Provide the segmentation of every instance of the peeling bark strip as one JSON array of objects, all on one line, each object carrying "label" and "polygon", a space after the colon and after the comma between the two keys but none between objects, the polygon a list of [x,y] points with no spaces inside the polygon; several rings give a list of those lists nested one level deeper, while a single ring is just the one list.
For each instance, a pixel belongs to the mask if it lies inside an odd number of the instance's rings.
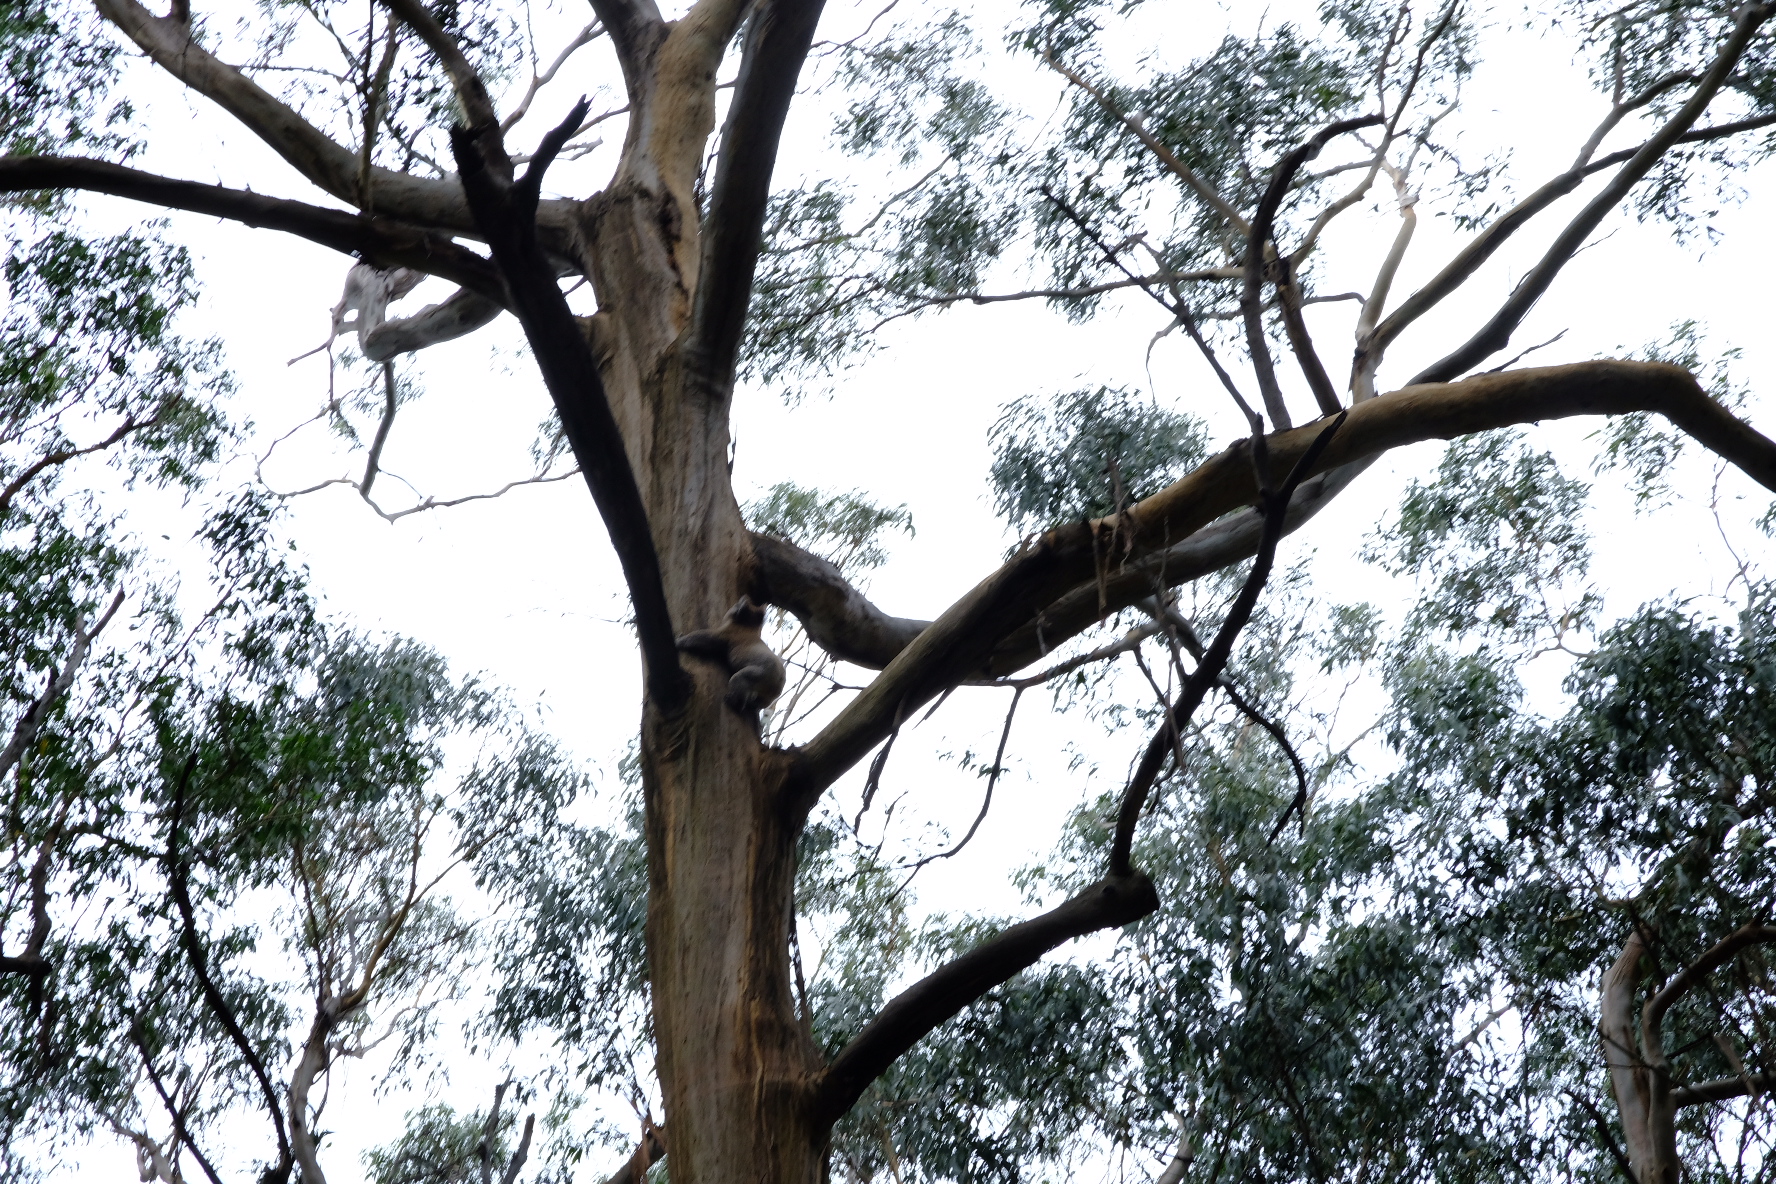
[{"label": "peeling bark strip", "polygon": [[[981,672],[998,644],[1059,597],[1094,580],[1093,540],[1097,532],[1113,525],[1128,541],[1132,560],[1181,542],[1220,517],[1255,502],[1258,492],[1246,441],[1239,442],[1170,486],[1111,520],[1057,527],[1026,547],[925,630],[799,754],[791,783],[800,808],[810,808],[821,792],[886,736],[898,704],[910,712],[945,689]],[[1516,424],[1575,416],[1657,412],[1769,489],[1776,490],[1776,445],[1712,401],[1688,372],[1669,364],[1603,361],[1483,375],[1457,382],[1412,386],[1354,405],[1344,425],[1306,476],[1332,471],[1406,444],[1437,438],[1447,439]],[[1322,428],[1312,424],[1265,437],[1272,480],[1278,480],[1304,455]]]}]

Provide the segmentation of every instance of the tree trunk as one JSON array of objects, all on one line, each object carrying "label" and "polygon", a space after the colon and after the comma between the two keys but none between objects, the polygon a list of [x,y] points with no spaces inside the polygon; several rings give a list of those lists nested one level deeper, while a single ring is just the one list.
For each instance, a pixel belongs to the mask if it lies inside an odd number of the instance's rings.
[{"label": "tree trunk", "polygon": [[[649,866],[648,944],[658,1072],[664,1096],[666,1138],[673,1184],[737,1181],[813,1184],[825,1177],[825,1138],[808,1117],[807,1092],[818,1058],[794,1005],[787,957],[799,821],[780,804],[785,758],[761,745],[752,722],[724,705],[727,671],[714,663],[686,658],[696,689],[686,709],[670,718],[651,705],[644,711],[641,750]],[[750,581],[751,545],[731,488],[728,467],[730,382],[712,381],[683,356],[696,259],[697,213],[688,189],[676,194],[658,181],[664,171],[625,165],[612,188],[586,203],[582,232],[591,249],[581,261],[605,309],[587,326],[647,509],[671,616],[678,634],[718,625]]]}]

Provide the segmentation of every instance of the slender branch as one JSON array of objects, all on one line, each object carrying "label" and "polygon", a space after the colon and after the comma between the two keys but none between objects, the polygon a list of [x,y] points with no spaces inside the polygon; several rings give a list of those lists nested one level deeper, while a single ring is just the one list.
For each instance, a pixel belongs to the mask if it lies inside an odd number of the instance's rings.
[{"label": "slender branch", "polygon": [[0,750],[0,778],[7,776],[22,758],[51,711],[70,688],[79,669],[89,655],[91,644],[111,620],[122,605],[126,593],[119,590],[106,610],[90,628],[77,621],[74,626],[74,643],[60,669],[52,673],[43,692],[19,719],[4,750]]},{"label": "slender branch", "polygon": [[171,1118],[176,1138],[186,1147],[199,1164],[212,1184],[223,1184],[212,1164],[197,1145],[188,1129],[183,1111],[174,1102],[155,1067],[141,1030],[140,1017],[135,1017],[129,1028],[130,1037],[142,1058],[145,1071],[151,1085]]},{"label": "slender branch", "polygon": [[702,254],[687,351],[710,391],[724,395],[730,387],[748,310],[781,134],[800,72],[824,6],[824,0],[758,0],[748,20],[743,55],[724,131],[703,234]]},{"label": "slender branch", "polygon": [[[1405,444],[1432,438],[1451,438],[1507,425],[1575,416],[1655,411],[1764,485],[1776,490],[1776,444],[1710,399],[1687,371],[1658,363],[1601,361],[1476,376],[1457,383],[1419,385],[1352,406],[1344,427],[1316,463],[1314,472],[1328,472]],[[897,710],[911,711],[960,681],[986,675],[998,644],[1062,597],[1097,580],[1096,536],[1112,523],[1065,524],[1029,542],[898,653],[878,678],[794,757],[787,786],[808,809],[830,782],[881,742]],[[1117,516],[1131,565],[1191,536],[1217,519],[1258,500],[1250,454],[1243,444],[1216,456],[1182,479]],[[1265,438],[1272,474],[1287,473],[1319,433],[1311,425]]]},{"label": "slender branch", "polygon": [[545,139],[521,180],[508,183],[509,161],[496,126],[451,129],[452,145],[466,192],[510,292],[512,308],[521,323],[622,566],[631,597],[651,696],[670,715],[688,699],[691,681],[681,665],[647,513],[587,337],[570,310],[536,238],[535,216],[542,175],[589,107],[584,98]]},{"label": "slender branch", "polygon": [[596,21],[584,27],[569,43],[564,46],[550,65],[540,74],[534,74],[525,94],[511,112],[500,124],[501,133],[507,133],[527,114],[534,99],[543,87],[550,83],[573,54],[603,33],[603,26]]},{"label": "slender branch", "polygon": [[[1644,144],[1635,148],[1622,150],[1556,176],[1497,219],[1471,241],[1442,270],[1377,327],[1368,342],[1359,339],[1358,358],[1360,364],[1365,349],[1382,352],[1399,334],[1456,290],[1518,230],[1553,203],[1574,191],[1588,176],[1631,160],[1648,145]],[[1707,142],[1776,124],[1776,112],[1765,115],[1684,132],[1672,144]]]},{"label": "slender branch", "polygon": [[1343,413],[1322,428],[1297,461],[1279,490],[1265,495],[1265,527],[1252,568],[1213,639],[1168,710],[1123,793],[1118,812],[1107,871],[1112,877],[1132,874],[1132,848],[1136,826],[1167,758],[1180,748],[1185,727],[1209,691],[1217,683],[1231,656],[1234,642],[1249,621],[1272,568],[1291,495],[1346,422]]},{"label": "slender branch", "polygon": [[1600,1143],[1608,1150],[1615,1165],[1629,1184],[1640,1184],[1627,1156],[1615,1139],[1603,1114],[1589,1099],[1579,1094],[1569,1091],[1568,1095],[1584,1109],[1592,1120]]},{"label": "slender branch", "polygon": [[1031,920],[1011,926],[917,982],[892,1000],[841,1050],[813,1088],[812,1113],[818,1129],[826,1128],[849,1110],[866,1088],[919,1040],[974,1001],[1010,979],[1065,942],[1099,930],[1130,924],[1155,911],[1160,901],[1148,877],[1135,873],[1098,881],[1058,907]]},{"label": "slender branch", "polygon": [[170,398],[160,406],[153,415],[144,420],[136,420],[133,415],[129,416],[108,436],[93,444],[82,447],[59,449],[47,453],[24,469],[0,491],[0,519],[9,512],[13,501],[22,489],[45,470],[114,446],[130,434],[158,424],[174,403]]},{"label": "slender branch", "polygon": [[164,858],[170,892],[181,920],[180,940],[203,997],[255,1077],[272,1120],[279,1147],[279,1162],[263,1176],[269,1184],[282,1184],[288,1177],[295,1158],[277,1097],[262,1059],[240,1026],[233,1009],[211,976],[206,953],[198,933],[189,889],[187,867],[181,848],[179,835],[187,790],[199,758],[194,751],[186,762],[176,785],[169,813],[168,834]]},{"label": "slender branch", "polygon": [[450,79],[467,121],[472,126],[497,124],[497,117],[492,101],[479,74],[466,58],[456,41],[419,0],[378,0],[384,7],[415,31],[444,68]]},{"label": "slender branch", "polygon": [[382,366],[385,391],[385,407],[366,459],[363,477],[357,487],[361,497],[368,501],[371,488],[380,469],[380,460],[397,411],[397,394],[393,363],[385,361]]},{"label": "slender branch", "polygon": [[1572,219],[1485,326],[1460,347],[1421,372],[1414,382],[1445,381],[1455,378],[1508,345],[1513,332],[1600,222],[1620,204],[1630,190],[1702,115],[1729,75],[1761,25],[1776,11],[1776,4],[1749,4],[1741,9],[1733,32],[1689,99],[1655,136],[1642,145],[1601,191]]},{"label": "slender branch", "polygon": [[[1310,790],[1308,775],[1304,763],[1282,727],[1252,703],[1225,677],[1218,676],[1213,683],[1243,715],[1271,735],[1291,765],[1297,784],[1297,793],[1272,829],[1268,842],[1274,843],[1292,814],[1305,807]],[[1144,602],[1142,606],[1167,633],[1172,645],[1173,662],[1182,680],[1185,675],[1175,653],[1180,642],[1199,664],[1207,652],[1191,625],[1174,606],[1160,604],[1158,596]],[[1288,511],[1285,511],[1284,534],[1288,532]],[[1288,500],[1293,508],[1293,497]]]},{"label": "slender branch", "polygon": [[1042,57],[1049,66],[1093,99],[1101,109],[1128,129],[1167,169],[1220,215],[1236,233],[1248,234],[1250,229],[1245,219],[1216,189],[1187,166],[1136,117],[1123,112],[1097,87],[1056,57],[1051,45],[1045,44]]},{"label": "slender branch", "polygon": [[1275,374],[1262,321],[1262,283],[1276,214],[1297,172],[1337,136],[1385,122],[1378,114],[1339,121],[1321,130],[1313,138],[1287,153],[1277,166],[1253,216],[1247,236],[1245,270],[1241,301],[1249,355],[1272,426],[1280,430],[1292,426]]},{"label": "slender branch", "polygon": [[284,231],[345,253],[357,254],[378,268],[406,267],[445,278],[503,305],[505,293],[492,263],[443,235],[382,216],[371,217],[225,187],[177,180],[103,161],[80,157],[17,156],[0,158],[0,193],[67,188],[103,193],[160,206],[216,216],[252,226]]}]

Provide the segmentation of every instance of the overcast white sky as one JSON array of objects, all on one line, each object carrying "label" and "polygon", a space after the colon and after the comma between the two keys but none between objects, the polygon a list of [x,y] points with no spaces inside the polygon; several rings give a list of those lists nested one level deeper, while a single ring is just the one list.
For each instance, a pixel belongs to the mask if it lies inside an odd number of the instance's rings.
[{"label": "overcast white sky", "polygon": [[[735,404],[736,482],[742,501],[785,479],[910,508],[918,535],[897,542],[871,593],[892,614],[931,617],[993,568],[1008,542],[986,495],[990,427],[1007,400],[1107,381],[1150,390],[1158,400],[1209,416],[1222,443],[1238,429],[1200,367],[1169,339],[1143,364],[1158,311],[1131,297],[1085,328],[1070,326],[1035,305],[968,307],[891,329],[880,354],[818,395],[789,408],[772,390],[741,389]],[[547,713],[548,726],[610,774],[637,720],[637,666],[614,562],[585,488],[576,480],[385,524],[342,487],[296,500],[290,526],[332,611],[362,627],[414,636],[446,653],[458,671],[483,671]],[[1579,360],[1660,339],[1677,319],[1704,320],[1716,344],[1742,346],[1755,423],[1776,431],[1766,279],[1771,269],[1769,168],[1743,178],[1751,199],[1714,219],[1723,244],[1707,252],[1619,218],[1570,267],[1517,338],[1524,345],[1568,333],[1535,361]],[[203,328],[224,338],[242,389],[237,410],[257,423],[259,445],[313,414],[325,396],[325,361],[285,362],[322,340],[350,260],[290,238],[178,214],[172,232],[192,247],[206,289]],[[427,395],[402,412],[384,458],[385,469],[439,498],[486,490],[527,472],[527,449],[547,402],[509,318],[478,336],[432,349],[415,364]],[[1067,764],[1072,744],[1119,772],[1141,744],[1048,712],[1044,696],[1025,697],[997,809],[965,857],[929,871],[925,899],[1007,913],[1020,907],[1006,873],[1048,847],[1063,816],[1093,785]],[[1562,44],[1498,34],[1469,93],[1463,137],[1478,150],[1512,146],[1517,179],[1531,183],[1563,167],[1602,110]],[[1731,571],[1710,517],[1694,508],[1636,519],[1617,497],[1603,517],[1597,573],[1621,611],[1680,582],[1699,592],[1719,592]],[[146,168],[316,200],[280,160],[205,104],[142,70],[152,137]],[[1005,701],[1001,692],[959,693],[939,718],[901,739],[883,793],[907,793],[903,814],[962,830],[978,804],[979,781],[932,755],[972,748],[990,758]],[[1394,507],[1402,481],[1433,466],[1441,447],[1425,444],[1382,462],[1284,550],[1286,564],[1316,559],[1315,577],[1330,600],[1386,599],[1389,585],[1353,559],[1365,535]],[[1393,215],[1382,212],[1328,242],[1330,290],[1367,289]],[[1212,35],[1224,20],[1252,21],[1252,8],[1180,2],[1149,6],[1150,31],[1183,44]],[[280,489],[344,474],[349,460],[311,432],[281,449],[266,475]],[[1387,372],[1397,381],[1472,320],[1485,301],[1455,301],[1401,345]],[[1395,293],[1407,292],[1448,256],[1454,228],[1426,215]],[[1541,232],[1492,262],[1478,294],[1496,302],[1547,235]],[[1352,305],[1316,307],[1313,330],[1331,364],[1348,349]],[[827,113],[815,102],[793,124],[790,169],[812,159]],[[342,1123],[341,1148],[388,1138],[401,1105],[378,1102],[373,1130]],[[1582,422],[1539,431],[1536,438],[1588,460]],[[494,1079],[469,1072],[450,1091],[458,1105],[480,1106]],[[570,81],[533,116],[535,134],[582,89]],[[95,222],[114,225],[149,213],[121,203],[94,203]],[[358,1161],[335,1152],[329,1170],[349,1181]],[[409,297],[408,308],[442,297],[435,283]],[[1741,528],[1735,542],[1759,553],[1765,540]],[[377,495],[396,502],[403,491],[386,475]],[[1735,498],[1750,488],[1731,473],[1721,488]],[[1753,493],[1741,523],[1768,505]],[[590,190],[598,181],[590,162],[578,174]],[[1045,90],[1020,83],[1035,103]]]}]

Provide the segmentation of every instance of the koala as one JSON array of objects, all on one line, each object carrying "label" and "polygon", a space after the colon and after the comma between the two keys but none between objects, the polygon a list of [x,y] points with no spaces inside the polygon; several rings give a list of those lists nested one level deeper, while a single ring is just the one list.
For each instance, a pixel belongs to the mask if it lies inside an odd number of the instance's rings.
[{"label": "koala", "polygon": [[722,663],[731,674],[724,701],[736,712],[746,716],[770,704],[781,692],[785,683],[785,670],[782,662],[760,639],[766,608],[743,597],[727,614],[726,622],[719,628],[688,633],[677,640],[677,646],[683,652]]}]

